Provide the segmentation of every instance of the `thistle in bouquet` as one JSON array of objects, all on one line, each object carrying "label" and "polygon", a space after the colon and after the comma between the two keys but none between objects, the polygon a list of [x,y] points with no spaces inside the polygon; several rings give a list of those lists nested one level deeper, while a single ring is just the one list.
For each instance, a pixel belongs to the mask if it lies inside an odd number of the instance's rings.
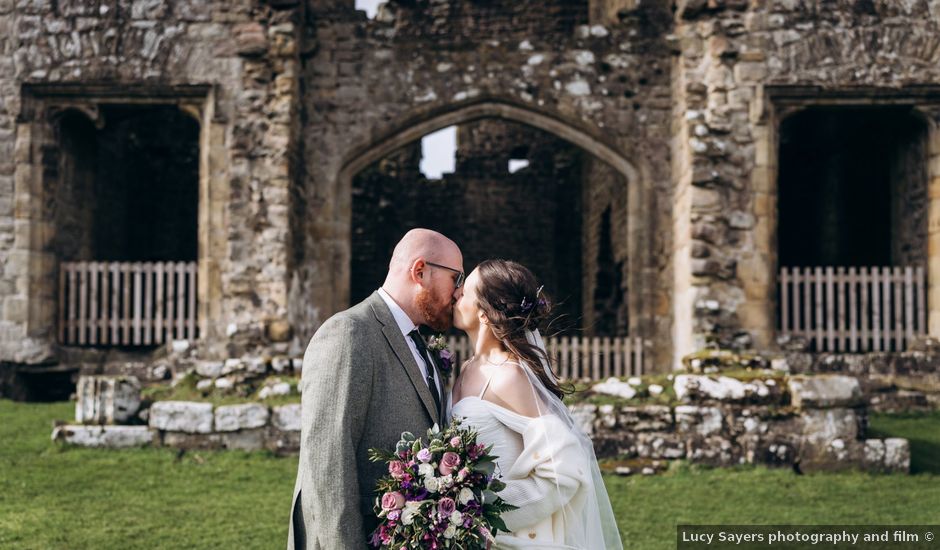
[{"label": "thistle in bouquet", "polygon": [[471,550],[484,549],[499,531],[508,531],[501,517],[502,513],[516,508],[496,495],[506,487],[495,475],[496,457],[490,454],[492,447],[477,443],[477,434],[474,430],[461,427],[458,418],[442,431],[436,425],[427,432],[427,443],[408,432],[403,433],[394,452],[370,448],[370,461],[387,463],[389,473],[377,481],[376,513],[381,524],[372,534],[371,545],[381,548],[450,548]]}]

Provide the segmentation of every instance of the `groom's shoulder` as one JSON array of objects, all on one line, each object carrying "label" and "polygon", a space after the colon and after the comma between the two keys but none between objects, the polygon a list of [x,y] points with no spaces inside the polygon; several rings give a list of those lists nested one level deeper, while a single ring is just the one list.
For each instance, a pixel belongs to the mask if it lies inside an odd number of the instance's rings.
[{"label": "groom's shoulder", "polygon": [[376,319],[369,298],[347,309],[339,312],[327,319],[317,331],[327,333],[338,331],[343,332],[349,332],[360,335],[379,329],[380,326]]}]

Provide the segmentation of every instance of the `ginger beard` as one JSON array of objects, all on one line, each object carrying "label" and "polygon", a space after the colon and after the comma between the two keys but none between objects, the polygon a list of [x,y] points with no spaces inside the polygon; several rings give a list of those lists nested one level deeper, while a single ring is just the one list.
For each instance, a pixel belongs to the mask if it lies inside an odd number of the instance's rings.
[{"label": "ginger beard", "polygon": [[448,296],[446,303],[442,304],[436,303],[432,294],[427,288],[421,288],[416,297],[416,305],[423,316],[425,320],[425,324],[434,330],[440,332],[448,331],[453,325],[453,302],[452,297]]}]

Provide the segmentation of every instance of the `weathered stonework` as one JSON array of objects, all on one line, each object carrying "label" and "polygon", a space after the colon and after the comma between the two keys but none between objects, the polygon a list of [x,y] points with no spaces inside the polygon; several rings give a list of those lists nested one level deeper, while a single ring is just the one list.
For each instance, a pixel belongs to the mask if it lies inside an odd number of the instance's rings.
[{"label": "weathered stonework", "polygon": [[[198,123],[198,345],[186,360],[205,361],[202,371],[241,357],[299,356],[311,335],[331,314],[350,306],[354,177],[433,130],[491,119],[527,125],[564,140],[584,154],[581,249],[608,253],[568,258],[583,265],[581,302],[594,304],[583,317],[592,328],[646,338],[653,344],[651,371],[678,368],[682,357],[714,339],[729,347],[776,349],[779,128],[790,116],[812,107],[905,106],[923,127],[925,141],[903,156],[897,179],[926,179],[897,193],[915,212],[898,222],[893,255],[927,266],[929,332],[940,337],[940,192],[940,1],[778,0],[739,2],[596,0],[511,3],[390,1],[370,21],[349,2],[247,0],[62,2],[0,2],[0,348],[0,361],[23,365],[50,365],[71,361],[57,341],[59,265],[67,259],[89,260],[87,211],[60,205],[89,196],[75,144],[61,132],[63,121],[82,120],[90,136],[108,126],[112,106],[158,106],[180,110]],[[592,316],[600,309],[612,322],[600,326]]]}]

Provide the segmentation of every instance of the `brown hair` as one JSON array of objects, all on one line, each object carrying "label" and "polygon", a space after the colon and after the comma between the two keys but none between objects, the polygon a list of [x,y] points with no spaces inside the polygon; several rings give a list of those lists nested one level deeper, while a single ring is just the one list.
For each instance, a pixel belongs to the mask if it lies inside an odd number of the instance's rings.
[{"label": "brown hair", "polygon": [[523,265],[509,260],[494,259],[485,261],[476,266],[481,281],[477,289],[478,306],[484,312],[495,335],[512,355],[517,356],[544,385],[547,389],[560,398],[573,391],[562,387],[540,368],[544,359],[551,368],[551,360],[546,353],[526,340],[526,329],[534,330],[548,320],[552,305],[550,299],[538,283],[533,273]]}]

